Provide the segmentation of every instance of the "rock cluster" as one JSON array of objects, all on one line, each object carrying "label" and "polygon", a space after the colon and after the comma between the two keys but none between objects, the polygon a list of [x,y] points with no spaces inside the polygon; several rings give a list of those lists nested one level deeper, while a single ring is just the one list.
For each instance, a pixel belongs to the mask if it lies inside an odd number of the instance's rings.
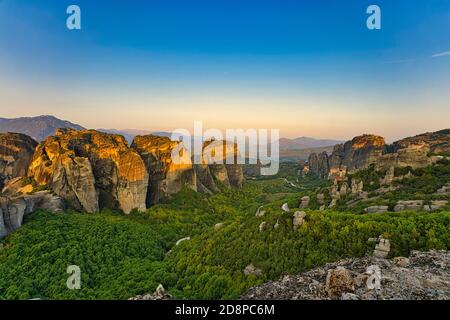
[{"label": "rock cluster", "polygon": [[127,300],[168,300],[172,299],[172,296],[170,294],[166,293],[164,288],[161,284],[160,283],[153,294],[140,295],[133,297]]},{"label": "rock cluster", "polygon": [[298,227],[300,227],[304,222],[304,220],[306,216],[306,213],[303,211],[296,211],[293,216],[293,227],[295,231]]},{"label": "rock cluster", "polygon": [[149,206],[180,191],[184,187],[209,193],[219,191],[216,181],[225,186],[241,186],[244,179],[241,165],[221,163],[217,159],[223,160],[229,156],[234,157],[237,153],[237,146],[217,141],[205,143],[203,159],[201,165],[193,165],[190,152],[183,146],[182,142],[172,141],[168,137],[146,136],[136,136],[130,148],[123,136],[88,130],[77,131],[70,129],[60,129],[55,135],[44,140],[37,148],[27,174],[34,179],[39,185],[46,186],[65,199],[74,209],[95,212],[102,208],[120,209],[128,214],[132,209],[144,210]]},{"label": "rock cluster", "polygon": [[437,210],[442,209],[446,206],[448,205],[448,200],[432,200],[430,205],[424,205],[423,209],[426,211],[433,211]]},{"label": "rock cluster", "polygon": [[421,200],[404,200],[402,201],[398,201],[396,205],[394,206],[394,210],[395,212],[404,211],[418,211],[423,209],[423,201]]},{"label": "rock cluster", "polygon": [[[340,181],[336,178],[335,178],[332,186],[327,189],[329,189],[329,193],[331,197],[331,201],[328,205],[328,208],[332,208],[336,206],[339,199],[344,196],[348,194],[362,198],[365,198],[367,195],[367,193],[363,191],[363,182],[352,179],[349,187],[348,178]],[[325,208],[324,194],[320,194],[320,199],[318,198],[319,205],[324,206],[321,208]]]},{"label": "rock cluster", "polygon": [[[393,209],[394,212],[411,211],[427,211],[427,212],[439,210],[444,208],[448,204],[448,200],[431,200],[429,204],[424,204],[424,200],[399,200],[396,204]],[[384,213],[390,211],[388,205],[374,205],[364,209],[364,213]]]},{"label": "rock cluster", "polygon": [[300,202],[299,209],[304,209],[308,207],[310,202],[310,198],[309,196],[305,196],[303,197],[302,197]]},{"label": "rock cluster", "polygon": [[47,186],[70,203],[76,209],[91,212],[96,212],[103,207],[122,210],[127,214],[134,208],[142,210],[146,209],[146,198],[148,182],[148,175],[143,161],[138,153],[128,147],[127,143],[122,136],[102,133],[92,130],[77,131],[72,129],[60,129],[52,136],[43,141],[37,148],[30,166],[28,173],[38,184]]},{"label": "rock cluster", "polygon": [[444,186],[437,190],[436,194],[439,195],[450,195],[450,183],[449,183],[445,185]]},{"label": "rock cluster", "polygon": [[383,185],[390,185],[394,181],[395,175],[395,169],[392,165],[386,172],[385,177],[380,180],[380,184]]},{"label": "rock cluster", "polygon": [[388,206],[378,205],[374,205],[376,206],[371,206],[364,209],[364,212],[367,213],[384,213],[389,211],[389,207]]},{"label": "rock cluster", "polygon": [[243,271],[244,275],[247,275],[262,276],[263,273],[261,269],[257,268],[252,264],[248,265],[247,265]]},{"label": "rock cluster", "polygon": [[354,290],[354,281],[349,271],[343,267],[339,266],[335,269],[329,270],[327,274],[325,285],[325,290],[329,297],[334,298],[340,298],[343,294],[355,291]]},{"label": "rock cluster", "polygon": [[364,185],[363,181],[360,181],[356,179],[352,179],[351,184],[351,194],[353,195],[357,195],[363,192]]},{"label": "rock cluster", "polygon": [[250,289],[241,299],[249,299],[268,300],[272,299],[283,300],[299,299],[304,300],[333,299],[376,300],[426,300],[430,299],[443,300],[450,300],[450,253],[446,251],[431,251],[426,252],[412,251],[410,258],[400,257],[391,260],[374,257],[353,258],[341,260],[335,263],[329,263],[322,267],[314,269],[298,275],[286,275],[278,281],[272,281]]},{"label": "rock cluster", "polygon": [[424,204],[424,200],[401,200],[397,202],[397,203],[394,207],[394,211],[396,212],[407,211],[433,211],[438,210],[443,208],[448,204],[448,200],[433,200],[428,204]]},{"label": "rock cluster", "polygon": [[374,257],[383,258],[387,258],[390,252],[390,241],[381,237],[380,237],[379,241],[376,245],[373,254]]},{"label": "rock cluster", "polygon": [[[20,226],[24,215],[34,208],[47,208],[51,211],[56,207],[61,209],[63,201],[74,209],[92,213],[98,212],[102,208],[118,209],[128,213],[135,209],[144,210],[149,206],[180,191],[184,186],[197,191],[212,193],[220,190],[219,185],[241,187],[244,181],[243,166],[237,162],[239,155],[236,144],[220,141],[209,141],[204,143],[201,164],[194,165],[189,151],[184,147],[182,142],[172,141],[167,137],[147,136],[137,136],[130,147],[123,136],[90,130],[78,130],[66,128],[56,130],[55,135],[47,138],[39,144],[26,135],[12,133],[0,134],[0,196],[9,198],[4,203],[0,222],[2,236]],[[56,196],[49,193],[30,194],[34,192],[36,187],[42,190],[51,190]]]},{"label": "rock cluster", "polygon": [[389,184],[389,180],[393,179],[393,167],[409,167],[416,168],[428,166],[436,160],[430,154],[450,151],[450,130],[443,130],[433,133],[428,133],[400,140],[395,142],[391,145],[386,144],[384,138],[374,135],[364,135],[353,138],[352,140],[335,146],[331,155],[324,153],[318,154],[310,154],[308,164],[308,171],[322,178],[343,179],[347,173],[353,173],[373,165],[378,169],[388,169],[388,175],[385,182]]},{"label": "rock cluster", "polygon": [[316,193],[316,198],[319,205],[324,205],[325,203],[325,195],[322,193],[318,193],[317,195]]}]

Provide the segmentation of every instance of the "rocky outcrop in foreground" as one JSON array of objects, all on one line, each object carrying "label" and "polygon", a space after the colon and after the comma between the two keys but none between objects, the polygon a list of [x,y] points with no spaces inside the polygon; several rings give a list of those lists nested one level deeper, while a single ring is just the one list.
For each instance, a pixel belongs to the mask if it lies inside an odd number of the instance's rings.
[{"label": "rocky outcrop in foreground", "polygon": [[288,300],[293,299],[309,300],[326,299],[355,300],[403,300],[407,299],[418,300],[450,300],[450,253],[446,251],[437,251],[433,250],[426,252],[412,251],[409,258],[399,257],[392,259],[387,259],[372,257],[346,259],[320,267],[298,275],[288,275],[277,281],[272,281],[251,289],[240,299],[259,299],[263,300],[272,299]]},{"label": "rocky outcrop in foreground", "polygon": [[152,294],[139,295],[128,299],[129,300],[168,300],[172,299],[172,296],[166,293],[164,287],[160,284],[156,289],[154,293]]}]

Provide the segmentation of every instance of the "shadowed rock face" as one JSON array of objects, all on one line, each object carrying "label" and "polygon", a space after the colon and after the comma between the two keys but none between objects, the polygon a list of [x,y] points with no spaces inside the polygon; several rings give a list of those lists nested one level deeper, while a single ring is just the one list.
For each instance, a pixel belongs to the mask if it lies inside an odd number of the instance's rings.
[{"label": "shadowed rock face", "polygon": [[314,153],[312,153],[309,157],[308,161],[309,165],[309,170],[320,177],[321,178],[326,178],[328,177],[329,169],[329,165],[328,154],[325,152],[323,152],[318,155]]},{"label": "shadowed rock face", "polygon": [[9,180],[13,178],[26,175],[28,167],[33,156],[34,150],[38,143],[31,138],[23,134],[15,133],[0,133],[0,191]]},{"label": "shadowed rock face", "polygon": [[33,194],[20,196],[12,198],[0,197],[0,239],[22,226],[23,218],[35,210],[40,209],[52,212],[62,212],[65,208],[65,204],[62,198],[51,194],[45,191],[41,191]]},{"label": "shadowed rock face", "polygon": [[145,203],[148,181],[148,175],[143,161],[136,152],[128,148],[126,141],[122,136],[106,134],[91,130],[76,131],[71,129],[62,129],[57,131],[55,136],[48,138],[39,145],[29,169],[29,176],[33,177],[38,184],[46,185],[59,195],[68,201],[77,209],[89,212],[95,212],[104,207],[121,210],[128,214],[134,208],[145,210]]},{"label": "shadowed rock face", "polygon": [[208,194],[219,192],[220,190],[218,187],[210,170],[210,167],[206,164],[195,164],[194,167],[196,172],[197,180],[197,189],[199,192],[206,193],[210,193]]},{"label": "shadowed rock face", "polygon": [[237,160],[239,156],[237,145],[233,143],[222,141],[206,141],[203,146],[202,158],[201,159],[202,164],[196,165],[196,169],[198,177],[197,185],[199,190],[208,190],[211,192],[215,192],[219,190],[216,181],[226,187],[241,187],[244,181],[243,168],[242,164],[237,164]]},{"label": "shadowed rock face", "polygon": [[149,174],[147,197],[147,205],[149,206],[158,202],[163,198],[174,194],[178,192],[185,186],[197,191],[196,173],[193,167],[190,152],[185,148],[181,142],[175,141],[171,141],[168,137],[164,137],[149,135],[144,136],[139,136],[135,137],[131,146],[141,157]]}]

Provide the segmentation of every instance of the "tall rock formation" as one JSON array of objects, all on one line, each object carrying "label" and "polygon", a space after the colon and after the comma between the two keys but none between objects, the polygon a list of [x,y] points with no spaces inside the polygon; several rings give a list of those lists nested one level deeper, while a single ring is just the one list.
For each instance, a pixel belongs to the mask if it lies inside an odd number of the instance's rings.
[{"label": "tall rock formation", "polygon": [[[94,130],[75,130],[70,128],[56,129],[55,135],[47,138],[39,144],[24,134],[0,134],[0,185],[3,191],[0,195],[0,238],[21,227],[24,216],[38,208],[55,212],[64,211],[66,204],[77,210],[94,213],[103,208],[119,209],[128,214],[134,208],[142,210],[166,197],[176,193],[186,186],[194,190],[209,193],[220,191],[218,184],[228,187],[234,186],[240,187],[244,181],[243,166],[237,163],[238,153],[237,145],[218,141],[209,141],[204,144],[200,164],[194,166],[190,153],[181,142],[173,141],[166,137],[149,135],[136,137],[130,148],[123,136],[98,132]],[[36,185],[48,190],[36,192]]]},{"label": "tall rock formation", "polygon": [[201,161],[201,164],[196,164],[196,169],[198,178],[197,185],[199,191],[215,192],[219,190],[219,188],[216,183],[217,182],[226,187],[241,187],[244,181],[243,168],[242,164],[238,164],[239,153],[237,144],[225,141],[216,141],[206,141],[203,146]]},{"label": "tall rock formation", "polygon": [[330,158],[329,159],[329,171],[331,175],[335,175],[342,171],[350,173],[369,167],[371,164],[375,163],[386,150],[386,144],[384,138],[374,135],[364,135],[353,138],[352,140],[340,145],[336,145]]},{"label": "tall rock formation", "polygon": [[316,153],[312,153],[309,157],[308,161],[309,165],[309,172],[310,172],[316,175],[321,178],[326,178],[328,177],[329,169],[329,158],[327,152],[323,152],[318,155]]},{"label": "tall rock formation", "polygon": [[123,136],[102,133],[92,130],[76,131],[72,129],[61,129],[56,131],[56,135],[48,138],[39,145],[29,169],[29,176],[34,178],[39,185],[46,185],[59,195],[68,201],[77,209],[89,212],[95,212],[104,207],[115,209],[120,209],[127,213],[134,209],[145,210],[145,204],[148,182],[148,175],[143,161],[137,153],[129,148]]},{"label": "tall rock formation", "polygon": [[147,197],[147,206],[157,203],[161,198],[170,196],[178,192],[185,186],[197,191],[196,177],[196,173],[193,166],[190,152],[183,146],[182,142],[172,141],[167,137],[163,137],[150,135],[140,136],[135,137],[131,146],[142,158],[149,174]]},{"label": "tall rock formation", "polygon": [[[197,191],[211,193],[220,191],[219,184],[226,187],[240,187],[244,182],[243,166],[237,163],[239,152],[236,144],[222,141],[209,141],[204,144],[200,164],[194,166],[190,153],[181,142],[171,140],[167,137],[149,135],[136,137],[130,148],[123,136],[99,132],[94,130],[75,130],[70,128],[56,129],[55,135],[47,138],[39,144],[27,136],[19,134],[4,134],[0,136],[0,180],[2,188],[8,182],[3,196],[11,197],[21,193],[25,194],[31,192],[36,184],[43,188],[47,188],[66,201],[74,209],[89,212],[97,212],[102,208],[120,209],[128,214],[134,208],[145,210],[147,206],[157,203],[163,198],[177,193],[185,186]],[[23,175],[33,179],[34,184],[30,182],[25,186],[21,186]]]},{"label": "tall rock formation", "polygon": [[0,136],[0,191],[9,180],[13,178],[26,175],[28,167],[33,156],[34,150],[38,143],[28,136],[17,133],[2,133]]},{"label": "tall rock formation", "polygon": [[[308,172],[313,174],[317,176],[320,176],[320,169],[322,168],[319,168],[318,157],[316,153],[311,153],[308,159]],[[320,177],[323,178],[325,177]]]}]

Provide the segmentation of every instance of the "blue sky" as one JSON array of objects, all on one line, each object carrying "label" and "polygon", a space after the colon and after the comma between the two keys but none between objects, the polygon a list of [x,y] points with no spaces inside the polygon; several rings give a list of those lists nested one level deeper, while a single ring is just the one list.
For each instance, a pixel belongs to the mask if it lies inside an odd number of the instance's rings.
[{"label": "blue sky", "polygon": [[[282,136],[310,136],[346,139],[363,132],[380,134],[391,140],[416,133],[450,127],[450,0],[410,1],[345,0],[337,1],[132,1],[82,0],[62,1],[0,0],[0,103],[3,117],[51,114],[94,128],[105,127],[168,130],[183,127],[190,128],[194,120],[203,120],[206,127],[231,128],[280,128]],[[82,17],[82,31],[69,31],[66,27],[66,8],[71,4],[80,5]],[[382,29],[371,31],[366,28],[366,8],[371,4],[380,5],[382,17]]]}]

